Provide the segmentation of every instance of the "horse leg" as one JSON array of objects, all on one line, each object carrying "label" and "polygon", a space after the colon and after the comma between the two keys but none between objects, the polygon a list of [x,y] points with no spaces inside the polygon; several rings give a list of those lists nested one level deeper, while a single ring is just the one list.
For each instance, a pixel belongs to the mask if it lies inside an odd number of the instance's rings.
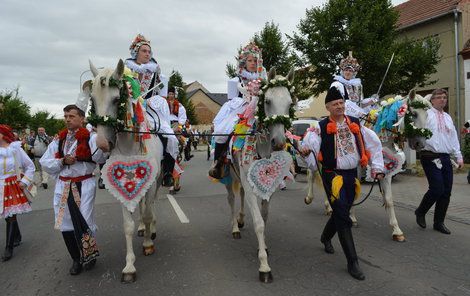
[{"label": "horse leg", "polygon": [[[261,282],[268,283],[272,283],[273,279],[270,266],[269,267],[264,233],[265,229],[265,223],[261,214],[257,201],[257,197],[251,191],[250,187],[247,187],[249,182],[244,182],[241,184],[247,184],[247,186],[244,186],[246,195],[246,200],[250,209],[252,215],[254,228],[258,241],[258,256],[260,264],[259,269],[259,278]],[[241,177],[246,180],[246,175]]]},{"label": "horse leg", "polygon": [[126,241],[126,248],[127,252],[126,257],[126,265],[122,271],[121,282],[126,283],[130,283],[136,281],[136,269],[134,265],[135,259],[135,255],[133,249],[133,237],[135,224],[132,216],[131,212],[127,210],[124,206],[122,206],[123,214],[123,222],[124,230]]},{"label": "horse leg", "polygon": [[383,192],[383,196],[384,206],[389,216],[389,224],[393,230],[392,236],[393,240],[399,242],[403,242],[406,240],[404,235],[401,229],[399,228],[395,213],[392,193],[391,186],[391,182],[392,176],[388,175],[382,180],[380,180],[382,186]]},{"label": "horse leg", "polygon": [[244,219],[245,215],[244,210],[245,197],[245,193],[243,187],[240,187],[240,210],[238,215],[237,222],[239,228],[243,228],[244,226]]},{"label": "horse leg", "polygon": [[355,207],[351,207],[350,212],[350,218],[352,222],[353,227],[358,227],[358,223],[355,213]]},{"label": "horse leg", "polygon": [[239,191],[240,183],[236,181],[232,181],[234,182],[231,184],[226,185],[227,193],[228,191],[227,199],[231,209],[231,219],[232,233],[232,237],[235,239],[239,239],[241,238],[241,234],[238,225],[237,218],[235,212],[235,192],[233,191]]},{"label": "horse leg", "polygon": [[314,172],[313,172],[309,169],[307,169],[307,180],[308,186],[307,191],[307,195],[304,199],[305,204],[309,205],[313,201],[314,195],[313,191],[314,177]]},{"label": "horse leg", "polygon": [[[143,237],[144,235],[145,226],[143,222],[142,216],[139,216],[139,222],[137,234],[138,237]],[[143,205],[143,201],[141,200],[139,204],[140,213],[143,213],[143,208],[142,210]]]},{"label": "horse leg", "polygon": [[331,206],[327,198],[325,198],[324,203],[325,211],[325,215],[330,216],[331,216],[331,215],[333,211]]},{"label": "horse leg", "polygon": [[152,210],[153,205],[153,201],[151,198],[151,191],[149,191],[144,198],[142,210],[141,214],[143,222],[145,226],[143,246],[143,254],[146,256],[152,255],[155,251],[154,243],[151,238],[151,224],[155,221],[154,214]]}]

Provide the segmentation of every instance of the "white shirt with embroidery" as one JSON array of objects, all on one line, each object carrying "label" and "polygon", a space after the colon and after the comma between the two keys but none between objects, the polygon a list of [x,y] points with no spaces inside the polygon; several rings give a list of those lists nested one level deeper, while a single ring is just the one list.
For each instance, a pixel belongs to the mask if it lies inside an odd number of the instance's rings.
[{"label": "white shirt with embroidery", "polygon": [[[349,129],[345,121],[341,123],[337,123],[337,128],[338,132],[335,136],[336,156],[337,164],[336,168],[346,170],[358,167],[360,158],[354,135]],[[361,125],[361,131],[364,141],[365,149],[369,151],[371,155],[371,159],[369,161],[372,169],[376,172],[384,172],[384,164],[382,152],[382,145],[377,135],[371,130]],[[316,156],[319,154],[321,143],[320,129],[314,129],[307,132],[302,142],[302,146],[314,151]],[[309,167],[313,170],[317,170],[314,154],[310,153],[306,160]]]},{"label": "white shirt with embroidery", "polygon": [[21,147],[21,142],[17,141],[12,143],[7,147],[0,147],[0,180],[4,180],[10,177],[17,175],[16,166],[18,165],[24,175],[20,181],[29,186],[33,180],[34,176],[35,168],[34,164],[27,154],[24,151]]},{"label": "white shirt with embroidery", "polygon": [[456,157],[458,161],[462,161],[463,159],[458,138],[457,132],[453,123],[452,119],[448,113],[439,111],[434,108],[430,108],[432,109],[427,110],[427,122],[426,127],[431,130],[433,134],[431,138],[427,140],[425,146],[423,150],[431,151],[437,153],[445,153],[450,154]]}]

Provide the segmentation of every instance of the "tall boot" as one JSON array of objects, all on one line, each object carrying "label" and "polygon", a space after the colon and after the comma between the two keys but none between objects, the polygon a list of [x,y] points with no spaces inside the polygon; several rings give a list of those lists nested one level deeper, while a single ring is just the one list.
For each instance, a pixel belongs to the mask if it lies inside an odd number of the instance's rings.
[{"label": "tall boot", "polygon": [[430,195],[429,191],[427,192],[426,192],[422,199],[421,203],[415,211],[416,219],[418,225],[423,228],[426,228],[426,225],[425,216],[434,203],[435,201]]},{"label": "tall boot", "polygon": [[73,261],[72,267],[70,268],[69,273],[72,275],[76,275],[80,274],[82,270],[82,266],[80,262],[80,252],[79,247],[76,240],[75,235],[73,231],[64,231],[63,233],[62,231],[63,238],[69,253]]},{"label": "tall boot", "polygon": [[173,158],[169,153],[165,152],[164,154],[164,158],[162,163],[163,177],[162,186],[167,187],[172,187],[174,182],[173,177],[173,172],[175,164],[175,160]]},{"label": "tall boot", "polygon": [[332,245],[331,240],[334,236],[336,232],[336,228],[332,217],[330,217],[325,226],[323,232],[321,236],[321,243],[324,244],[324,249],[326,253],[332,254],[334,253],[334,249]]},{"label": "tall boot", "polygon": [[222,179],[223,177],[223,161],[224,153],[226,148],[226,144],[224,143],[216,143],[215,145],[214,158],[214,164],[209,171],[209,176],[216,179]]},{"label": "tall boot", "polygon": [[441,198],[436,201],[436,203],[434,217],[434,230],[436,230],[445,234],[451,234],[451,231],[445,226],[444,222],[447,210],[450,202],[450,198]]},{"label": "tall boot", "polygon": [[11,259],[13,255],[14,242],[16,231],[16,229],[14,225],[16,222],[17,224],[16,219],[14,220],[11,218],[7,218],[6,221],[6,244],[4,253],[2,257],[2,261],[7,261]]},{"label": "tall boot", "polygon": [[345,228],[343,229],[337,230],[339,239],[344,252],[347,259],[348,265],[348,271],[350,275],[354,278],[358,280],[364,280],[365,277],[359,266],[358,259],[356,252],[352,234],[351,228]]},{"label": "tall boot", "polygon": [[21,244],[22,238],[21,233],[19,227],[18,221],[16,220],[14,224],[13,222],[13,227],[15,227],[15,233],[14,246],[15,247],[19,246]]}]

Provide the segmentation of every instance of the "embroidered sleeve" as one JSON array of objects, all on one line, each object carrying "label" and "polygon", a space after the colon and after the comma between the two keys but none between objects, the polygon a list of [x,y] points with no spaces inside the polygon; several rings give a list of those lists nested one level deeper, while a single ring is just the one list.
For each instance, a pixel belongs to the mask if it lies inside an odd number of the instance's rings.
[{"label": "embroidered sleeve", "polygon": [[460,148],[460,144],[458,138],[457,132],[453,124],[451,117],[447,114],[446,113],[447,124],[449,128],[451,131],[451,135],[450,140],[452,148],[453,149],[452,154],[457,160],[458,161],[463,161],[463,157]]},{"label": "embroidered sleeve", "polygon": [[382,151],[382,145],[376,133],[371,130],[367,127],[361,126],[361,130],[364,140],[365,149],[370,152],[370,164],[373,170],[377,172],[384,172],[384,163]]},{"label": "embroidered sleeve", "polygon": [[316,132],[312,132],[308,131],[305,135],[305,136],[301,144],[302,148],[307,148],[315,152],[315,154],[314,153],[310,153],[305,159],[307,163],[309,169],[314,170],[312,171],[317,170],[315,155],[318,155],[320,148],[321,143],[321,139],[320,135]]},{"label": "embroidered sleeve", "polygon": [[187,119],[187,116],[185,107],[184,107],[181,103],[179,107],[178,118],[178,123],[181,124],[185,124]]},{"label": "embroidered sleeve", "polygon": [[43,169],[48,173],[52,175],[58,175],[62,169],[63,167],[62,163],[62,159],[55,157],[58,153],[58,145],[59,141],[58,140],[54,140],[48,147],[46,151],[39,161]]},{"label": "embroidered sleeve", "polygon": [[17,153],[18,161],[23,171],[24,175],[20,182],[22,182],[28,186],[33,182],[35,167],[33,162],[29,157],[24,151],[23,149],[19,149]]}]

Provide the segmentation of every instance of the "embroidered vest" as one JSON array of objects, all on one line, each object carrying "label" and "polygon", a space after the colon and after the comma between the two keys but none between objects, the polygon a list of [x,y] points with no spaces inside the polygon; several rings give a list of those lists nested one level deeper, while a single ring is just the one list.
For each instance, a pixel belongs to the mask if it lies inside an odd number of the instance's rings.
[{"label": "embroidered vest", "polygon": [[[320,152],[318,156],[318,160],[322,163],[323,167],[327,169],[336,169],[337,164],[336,153],[336,140],[335,138],[336,134],[331,133],[331,134],[327,132],[327,126],[330,121],[329,117],[319,121],[319,125],[321,130],[321,140]],[[368,161],[368,154],[364,147],[364,143],[362,134],[359,129],[358,133],[353,133],[358,151],[359,156],[360,160],[362,166],[366,166]],[[349,119],[351,123],[356,123],[360,128],[360,123],[358,118],[350,116],[344,116]]]},{"label": "embroidered vest", "polygon": [[[79,128],[76,133],[75,137],[77,141],[77,147],[75,153],[75,157],[77,161],[92,162],[92,158],[91,149],[89,145],[90,135],[89,131],[84,128]],[[56,154],[56,158],[64,158],[64,147],[66,138],[68,133],[68,129],[65,129],[59,132],[59,144],[58,151]]]}]

